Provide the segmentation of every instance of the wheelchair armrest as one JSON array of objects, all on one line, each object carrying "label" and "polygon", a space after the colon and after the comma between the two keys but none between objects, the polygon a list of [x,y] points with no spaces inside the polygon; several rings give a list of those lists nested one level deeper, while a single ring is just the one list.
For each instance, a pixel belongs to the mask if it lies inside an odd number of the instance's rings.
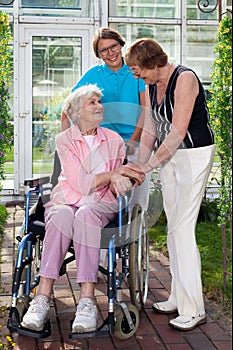
[{"label": "wheelchair armrest", "polygon": [[29,186],[31,188],[36,187],[40,185],[44,185],[45,184],[50,183],[50,176],[44,176],[44,177],[29,179],[25,179],[24,182],[24,186]]}]

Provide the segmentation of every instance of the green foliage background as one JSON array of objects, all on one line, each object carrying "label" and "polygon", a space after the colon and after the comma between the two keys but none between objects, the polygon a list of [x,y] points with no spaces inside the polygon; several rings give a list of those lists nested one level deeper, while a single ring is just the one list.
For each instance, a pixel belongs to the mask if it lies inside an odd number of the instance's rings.
[{"label": "green foliage background", "polygon": [[10,123],[11,115],[9,103],[10,94],[9,89],[11,79],[12,69],[12,48],[10,47],[10,43],[12,39],[10,26],[9,23],[9,15],[5,14],[0,9],[0,190],[1,188],[1,182],[4,178],[4,164],[6,157],[6,151],[11,147],[13,140],[13,127]]},{"label": "green foliage background", "polygon": [[213,128],[215,132],[215,139],[221,163],[221,181],[219,206],[219,225],[226,225],[228,221],[232,221],[232,140],[232,18],[226,16],[220,21],[218,31],[218,43],[214,50],[217,55],[213,65],[211,77],[212,81],[210,89],[211,97],[208,105],[210,112],[210,116]]}]

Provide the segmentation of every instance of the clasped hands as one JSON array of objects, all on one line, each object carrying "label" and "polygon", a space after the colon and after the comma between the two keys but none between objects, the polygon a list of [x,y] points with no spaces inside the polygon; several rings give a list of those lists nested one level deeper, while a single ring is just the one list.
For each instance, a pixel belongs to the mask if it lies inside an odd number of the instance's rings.
[{"label": "clasped hands", "polygon": [[125,196],[124,195],[133,188],[138,186],[142,184],[144,182],[145,178],[145,173],[138,166],[135,170],[133,167],[131,162],[119,168],[115,169],[114,168],[111,178],[111,182],[110,184],[111,188],[118,198],[121,195]]}]

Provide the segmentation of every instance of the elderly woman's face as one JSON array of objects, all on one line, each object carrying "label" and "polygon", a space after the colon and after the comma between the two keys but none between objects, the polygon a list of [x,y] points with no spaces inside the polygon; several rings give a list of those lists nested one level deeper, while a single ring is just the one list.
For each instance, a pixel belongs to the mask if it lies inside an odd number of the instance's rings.
[{"label": "elderly woman's face", "polygon": [[100,103],[100,98],[98,95],[94,94],[89,98],[82,97],[83,104],[79,113],[80,122],[95,126],[99,124],[103,119],[103,115],[104,109],[102,105]]},{"label": "elderly woman's face", "polygon": [[140,68],[139,66],[135,65],[130,67],[132,73],[136,79],[139,78],[143,79],[146,85],[147,84],[155,84],[157,80],[157,66],[153,69]]}]

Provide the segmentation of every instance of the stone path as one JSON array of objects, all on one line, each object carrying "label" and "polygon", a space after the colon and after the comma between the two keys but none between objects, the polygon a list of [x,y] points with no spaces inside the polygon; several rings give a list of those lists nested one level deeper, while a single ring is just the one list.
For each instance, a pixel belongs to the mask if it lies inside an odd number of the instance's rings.
[{"label": "stone path", "polygon": [[[159,253],[151,252],[150,261],[149,295],[145,308],[140,314],[140,323],[135,335],[128,340],[119,340],[112,336],[107,336],[78,340],[69,339],[70,327],[70,320],[74,317],[75,304],[78,299],[79,288],[75,282],[75,263],[69,264],[67,274],[61,277],[55,284],[50,314],[52,333],[49,338],[37,340],[31,338],[10,333],[6,326],[7,322],[8,310],[4,311],[4,306],[9,307],[11,299],[12,274],[16,248],[15,237],[19,232],[23,219],[24,211],[18,204],[7,208],[10,214],[3,241],[1,255],[1,288],[0,295],[1,317],[0,322],[1,326],[0,349],[10,349],[9,342],[5,336],[10,335],[15,343],[14,350],[40,350],[44,349],[57,350],[80,349],[91,350],[193,350],[230,350],[232,346],[231,324],[227,318],[223,317],[218,307],[206,301],[207,323],[187,332],[176,330],[168,326],[168,320],[176,315],[165,315],[155,314],[152,310],[152,305],[156,300],[163,301],[168,297],[171,279],[169,271],[169,260]],[[99,281],[96,287],[96,295],[99,311],[99,321],[106,319],[107,311],[106,282],[104,277],[99,273]],[[124,300],[128,299],[127,289],[124,293]]]}]

